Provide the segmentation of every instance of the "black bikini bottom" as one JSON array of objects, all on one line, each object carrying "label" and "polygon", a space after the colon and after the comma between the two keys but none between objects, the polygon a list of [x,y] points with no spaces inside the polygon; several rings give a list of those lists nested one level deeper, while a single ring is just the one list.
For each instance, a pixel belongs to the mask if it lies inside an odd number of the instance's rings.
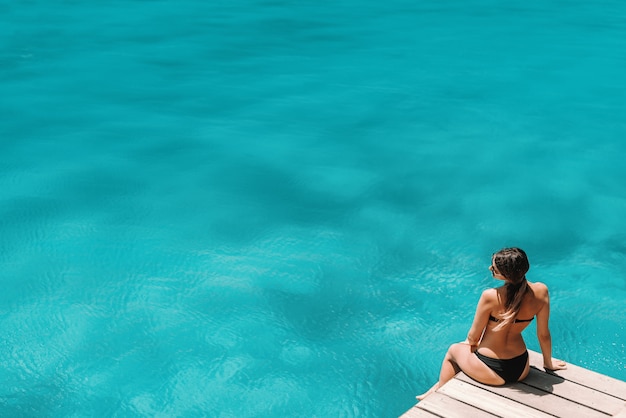
[{"label": "black bikini bottom", "polygon": [[528,359],[528,352],[526,351],[522,354],[516,357],[509,359],[497,359],[485,356],[476,351],[475,353],[478,358],[497,374],[504,379],[505,383],[510,383],[517,382],[519,378],[524,372]]}]

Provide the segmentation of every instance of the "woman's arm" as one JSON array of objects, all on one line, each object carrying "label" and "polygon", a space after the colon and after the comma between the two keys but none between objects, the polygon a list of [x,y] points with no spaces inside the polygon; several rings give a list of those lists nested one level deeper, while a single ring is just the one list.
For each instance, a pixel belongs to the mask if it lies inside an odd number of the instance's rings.
[{"label": "woman's arm", "polygon": [[467,343],[476,348],[480,342],[489,319],[490,312],[494,306],[494,302],[497,303],[496,290],[494,289],[487,289],[482,293],[476,308],[473,322],[467,336]]},{"label": "woman's arm", "polygon": [[541,284],[542,287],[539,296],[543,303],[541,310],[537,314],[537,335],[543,358],[544,368],[550,370],[566,369],[565,363],[561,361],[555,362],[552,357],[552,343],[550,331],[548,326],[550,310],[550,303],[548,290],[545,285]]}]

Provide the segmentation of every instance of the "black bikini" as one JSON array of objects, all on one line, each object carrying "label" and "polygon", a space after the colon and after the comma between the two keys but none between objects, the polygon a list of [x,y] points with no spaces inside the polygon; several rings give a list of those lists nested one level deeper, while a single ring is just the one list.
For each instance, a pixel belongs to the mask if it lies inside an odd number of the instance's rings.
[{"label": "black bikini", "polygon": [[[528,360],[528,351],[526,351],[520,355],[510,359],[498,359],[485,356],[476,351],[475,350],[475,355],[485,364],[504,380],[507,383],[512,383],[517,382],[524,371]],[[531,322],[535,317],[528,319],[515,319],[513,323],[518,323]],[[500,320],[490,315],[489,320],[495,322],[499,322]]]},{"label": "black bikini", "polygon": [[[519,323],[530,322],[535,318],[533,317],[529,319],[516,319],[515,318],[514,323]],[[496,318],[491,315],[489,317],[490,322],[491,321],[496,322],[500,322],[500,319]]]},{"label": "black bikini", "polygon": [[509,359],[497,359],[485,356],[476,351],[475,352],[476,356],[485,364],[503,379],[507,383],[512,383],[517,382],[524,371],[528,360],[528,351],[526,351],[522,354],[516,357]]}]

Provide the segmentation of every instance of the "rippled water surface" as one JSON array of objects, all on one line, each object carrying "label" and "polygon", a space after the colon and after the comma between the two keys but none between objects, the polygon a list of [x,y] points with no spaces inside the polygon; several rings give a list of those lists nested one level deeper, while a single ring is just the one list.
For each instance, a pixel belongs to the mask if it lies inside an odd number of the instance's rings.
[{"label": "rippled water surface", "polygon": [[[530,279],[543,281],[551,287],[553,310],[551,323],[555,356],[626,381],[626,187],[626,71],[626,2],[532,1],[517,5],[494,1],[199,1],[34,1],[0,3],[0,284],[1,335],[0,412],[1,416],[247,416],[392,417],[403,413],[435,380],[446,345],[465,338],[480,291],[495,284],[487,270],[492,252],[504,246],[523,246],[531,258]],[[526,333],[529,348],[539,349],[531,326]]]}]

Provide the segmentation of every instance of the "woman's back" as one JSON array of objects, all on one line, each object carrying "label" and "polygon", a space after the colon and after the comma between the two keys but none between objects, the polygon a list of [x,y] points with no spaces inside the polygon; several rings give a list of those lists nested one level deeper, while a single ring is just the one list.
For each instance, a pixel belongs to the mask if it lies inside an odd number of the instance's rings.
[{"label": "woman's back", "polygon": [[489,290],[489,296],[492,301],[492,310],[482,339],[478,348],[481,354],[496,358],[500,358],[505,359],[514,357],[526,351],[526,346],[521,334],[523,330],[527,327],[546,304],[547,288],[544,284],[528,282],[528,289],[523,299],[518,313],[514,322],[500,329],[495,329],[498,325],[500,321],[500,316],[505,312],[506,292],[505,286]]}]

